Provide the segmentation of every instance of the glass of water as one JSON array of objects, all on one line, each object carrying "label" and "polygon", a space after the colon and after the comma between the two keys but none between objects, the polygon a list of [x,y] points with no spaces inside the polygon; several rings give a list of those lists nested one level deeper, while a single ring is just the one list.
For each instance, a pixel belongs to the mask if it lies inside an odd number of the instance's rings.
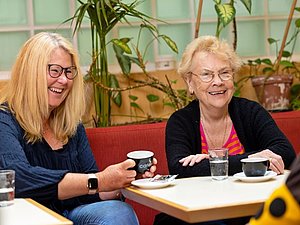
[{"label": "glass of water", "polygon": [[8,206],[13,204],[14,200],[15,184],[15,171],[13,170],[0,170],[0,207]]},{"label": "glass of water", "polygon": [[228,178],[228,149],[226,148],[219,148],[215,149],[208,149],[210,167],[211,175],[213,180],[223,180]]}]

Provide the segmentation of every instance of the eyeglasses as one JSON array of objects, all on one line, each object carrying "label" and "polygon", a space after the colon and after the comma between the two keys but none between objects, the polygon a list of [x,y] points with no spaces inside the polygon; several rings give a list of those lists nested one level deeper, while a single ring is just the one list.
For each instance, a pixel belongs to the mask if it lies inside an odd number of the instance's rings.
[{"label": "eyeglasses", "polygon": [[75,66],[71,66],[66,68],[63,68],[62,66],[55,64],[48,64],[48,71],[49,75],[53,78],[57,78],[60,77],[63,72],[67,78],[67,79],[72,80],[75,78],[78,73],[77,68]]},{"label": "eyeglasses", "polygon": [[[196,74],[192,72],[188,72],[191,74],[196,76],[202,81],[207,83],[211,82],[214,78],[215,77],[215,73],[212,71],[206,70],[200,73],[201,74]],[[233,78],[233,71],[229,69],[224,69],[226,70],[219,70],[217,74],[219,78],[223,81],[225,81],[229,80]]]}]

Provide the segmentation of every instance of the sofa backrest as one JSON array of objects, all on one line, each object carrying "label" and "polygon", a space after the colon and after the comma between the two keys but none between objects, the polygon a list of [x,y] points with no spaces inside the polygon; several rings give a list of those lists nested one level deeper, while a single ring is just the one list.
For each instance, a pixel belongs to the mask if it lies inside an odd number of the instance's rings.
[{"label": "sofa backrest", "polygon": [[167,164],[165,152],[165,130],[166,122],[157,123],[138,125],[116,126],[109,127],[103,128],[87,128],[86,130],[90,145],[93,150],[94,155],[99,168],[102,170],[108,166],[112,164],[118,163],[124,161],[126,158],[126,154],[131,151],[141,149],[145,149],[150,150],[154,152],[154,155],[158,160],[157,174],[168,174]]},{"label": "sofa backrest", "polygon": [[296,110],[298,111],[279,112],[281,113],[276,112],[271,114],[275,121],[278,126],[281,130],[286,136],[289,140],[293,146],[296,153],[296,154],[300,154],[300,110]]}]

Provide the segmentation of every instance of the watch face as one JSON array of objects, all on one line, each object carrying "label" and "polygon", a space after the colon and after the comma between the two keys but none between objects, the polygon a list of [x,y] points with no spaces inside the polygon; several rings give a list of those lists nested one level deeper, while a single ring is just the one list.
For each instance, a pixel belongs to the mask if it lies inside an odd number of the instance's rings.
[{"label": "watch face", "polygon": [[88,181],[88,188],[91,189],[97,189],[98,187],[98,179],[96,178],[89,178]]}]

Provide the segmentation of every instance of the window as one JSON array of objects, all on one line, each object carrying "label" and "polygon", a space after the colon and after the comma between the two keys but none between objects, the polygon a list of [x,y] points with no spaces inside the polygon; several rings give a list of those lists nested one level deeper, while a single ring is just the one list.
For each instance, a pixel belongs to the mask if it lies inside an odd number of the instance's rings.
[{"label": "window", "polygon": [[[83,25],[83,29],[72,38],[71,23],[62,23],[72,16],[76,9],[77,4],[76,0],[13,0],[1,0],[0,3],[0,79],[8,79],[10,70],[13,63],[20,48],[27,39],[34,34],[41,31],[54,31],[59,33],[72,40],[79,52],[82,66],[88,66],[90,63],[90,35],[88,27],[88,23]],[[270,37],[281,40],[292,1],[293,0],[253,0],[252,15],[249,14],[241,3],[237,0],[237,26],[238,32],[237,47],[237,51],[239,55],[245,58],[253,58],[271,55],[275,51],[267,44],[267,38]],[[178,61],[185,47],[194,37],[195,24],[198,4],[199,0],[146,0],[141,4],[139,9],[152,16],[163,20],[168,23],[155,22],[160,32],[169,36],[177,43],[179,51],[178,55],[172,52],[168,48],[163,42],[154,42],[152,47],[147,53],[147,58],[150,70],[155,70],[155,61],[164,56],[173,57]],[[200,30],[199,35],[215,35],[216,21],[216,14],[214,10],[214,2],[211,0],[204,0],[202,14]],[[131,20],[132,26],[120,24],[111,32],[111,37],[121,37],[128,36],[136,39],[138,24]],[[226,39],[231,40],[230,26],[221,33],[221,37]],[[111,69],[118,71],[114,65],[116,64],[112,51],[109,51]],[[151,38],[145,33],[142,39],[141,46],[145,46]],[[297,43],[295,50],[296,59],[300,60],[300,43]],[[299,18],[300,13],[296,13],[294,16]]]}]

